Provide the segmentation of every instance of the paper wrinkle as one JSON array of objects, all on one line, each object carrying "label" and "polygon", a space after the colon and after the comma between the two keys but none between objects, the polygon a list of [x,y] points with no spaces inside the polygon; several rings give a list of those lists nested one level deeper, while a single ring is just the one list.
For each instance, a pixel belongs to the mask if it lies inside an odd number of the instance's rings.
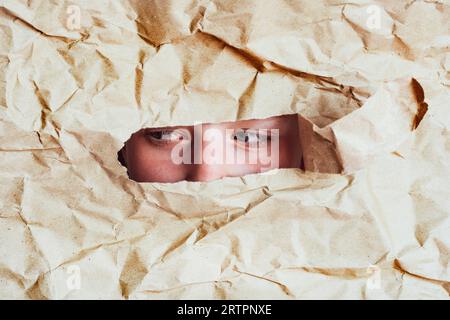
[{"label": "paper wrinkle", "polygon": [[[265,1],[185,0],[155,1],[121,0],[108,3],[76,1],[2,1],[0,21],[0,298],[34,299],[186,299],[448,299],[450,295],[450,227],[448,194],[450,175],[449,59],[450,7],[446,2],[338,1]],[[301,138],[304,146],[306,171],[288,169],[209,182],[181,182],[173,184],[134,183],[115,157],[131,134],[142,128],[252,119],[298,113],[300,126],[307,129]],[[72,30],[67,26],[68,4],[80,7],[80,27]],[[71,267],[80,268],[81,285],[78,290],[68,287]],[[370,28],[368,7],[380,9],[380,28]]]}]

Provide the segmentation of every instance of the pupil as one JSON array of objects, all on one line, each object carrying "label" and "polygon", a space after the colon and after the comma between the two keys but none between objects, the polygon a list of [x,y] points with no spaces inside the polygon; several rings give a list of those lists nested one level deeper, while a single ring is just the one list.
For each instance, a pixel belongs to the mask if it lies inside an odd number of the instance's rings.
[{"label": "pupil", "polygon": [[234,136],[234,140],[242,141],[246,143],[249,142],[250,138],[248,134],[249,133],[243,132],[239,132]]},{"label": "pupil", "polygon": [[158,132],[153,132],[152,131],[151,136],[156,139],[161,139],[163,135],[162,131],[156,131]]}]

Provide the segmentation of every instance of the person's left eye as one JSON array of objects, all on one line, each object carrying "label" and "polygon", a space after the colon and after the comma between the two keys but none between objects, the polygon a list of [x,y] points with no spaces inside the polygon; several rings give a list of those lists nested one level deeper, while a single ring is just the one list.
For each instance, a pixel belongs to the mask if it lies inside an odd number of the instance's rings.
[{"label": "person's left eye", "polygon": [[259,142],[259,144],[264,143],[271,139],[269,135],[261,133],[256,130],[238,130],[238,131],[234,133],[232,137],[236,142],[241,143],[252,146],[257,146]]}]

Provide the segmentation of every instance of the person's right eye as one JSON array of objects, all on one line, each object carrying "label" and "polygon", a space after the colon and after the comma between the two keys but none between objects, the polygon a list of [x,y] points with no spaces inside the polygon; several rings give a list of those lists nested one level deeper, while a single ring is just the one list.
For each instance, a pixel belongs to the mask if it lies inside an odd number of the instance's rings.
[{"label": "person's right eye", "polygon": [[161,143],[171,143],[178,142],[184,139],[185,138],[183,134],[178,130],[150,130],[145,133],[146,137],[152,141],[152,142]]}]

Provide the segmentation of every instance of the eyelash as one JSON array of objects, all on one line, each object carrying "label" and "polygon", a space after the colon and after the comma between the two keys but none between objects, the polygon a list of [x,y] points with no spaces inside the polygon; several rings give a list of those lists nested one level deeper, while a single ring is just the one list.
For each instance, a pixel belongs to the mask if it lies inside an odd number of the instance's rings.
[{"label": "eyelash", "polygon": [[[156,131],[149,131],[145,132],[145,136],[153,143],[160,145],[165,145],[177,143],[184,139],[183,135],[178,133],[178,139],[161,139],[165,135],[171,135],[177,132],[174,130],[158,130]],[[271,134],[263,134],[257,133],[247,130],[242,131],[238,131],[231,135],[231,138],[237,143],[241,145],[245,145],[247,147],[252,147],[249,141],[250,138],[248,138],[251,133],[259,139],[258,142],[262,141],[268,144],[271,140]],[[239,141],[238,135],[245,135],[245,141]]]},{"label": "eyelash", "polygon": [[171,135],[176,134],[176,130],[160,130],[156,131],[149,131],[145,132],[145,136],[153,143],[158,144],[168,144],[177,143],[182,140],[185,138],[180,134],[178,133],[177,132],[178,138],[174,139],[163,139],[162,137],[165,135]]},{"label": "eyelash", "polygon": [[[237,143],[244,144],[250,146],[250,141],[249,143],[250,138],[248,138],[249,136],[249,134],[254,134],[258,140],[258,142],[261,142],[261,140],[266,143],[270,142],[271,138],[272,137],[268,134],[262,134],[246,131],[239,131],[241,132],[234,133],[232,136],[232,137]],[[241,134],[245,135],[245,141],[239,141],[239,139],[238,135]]]}]

